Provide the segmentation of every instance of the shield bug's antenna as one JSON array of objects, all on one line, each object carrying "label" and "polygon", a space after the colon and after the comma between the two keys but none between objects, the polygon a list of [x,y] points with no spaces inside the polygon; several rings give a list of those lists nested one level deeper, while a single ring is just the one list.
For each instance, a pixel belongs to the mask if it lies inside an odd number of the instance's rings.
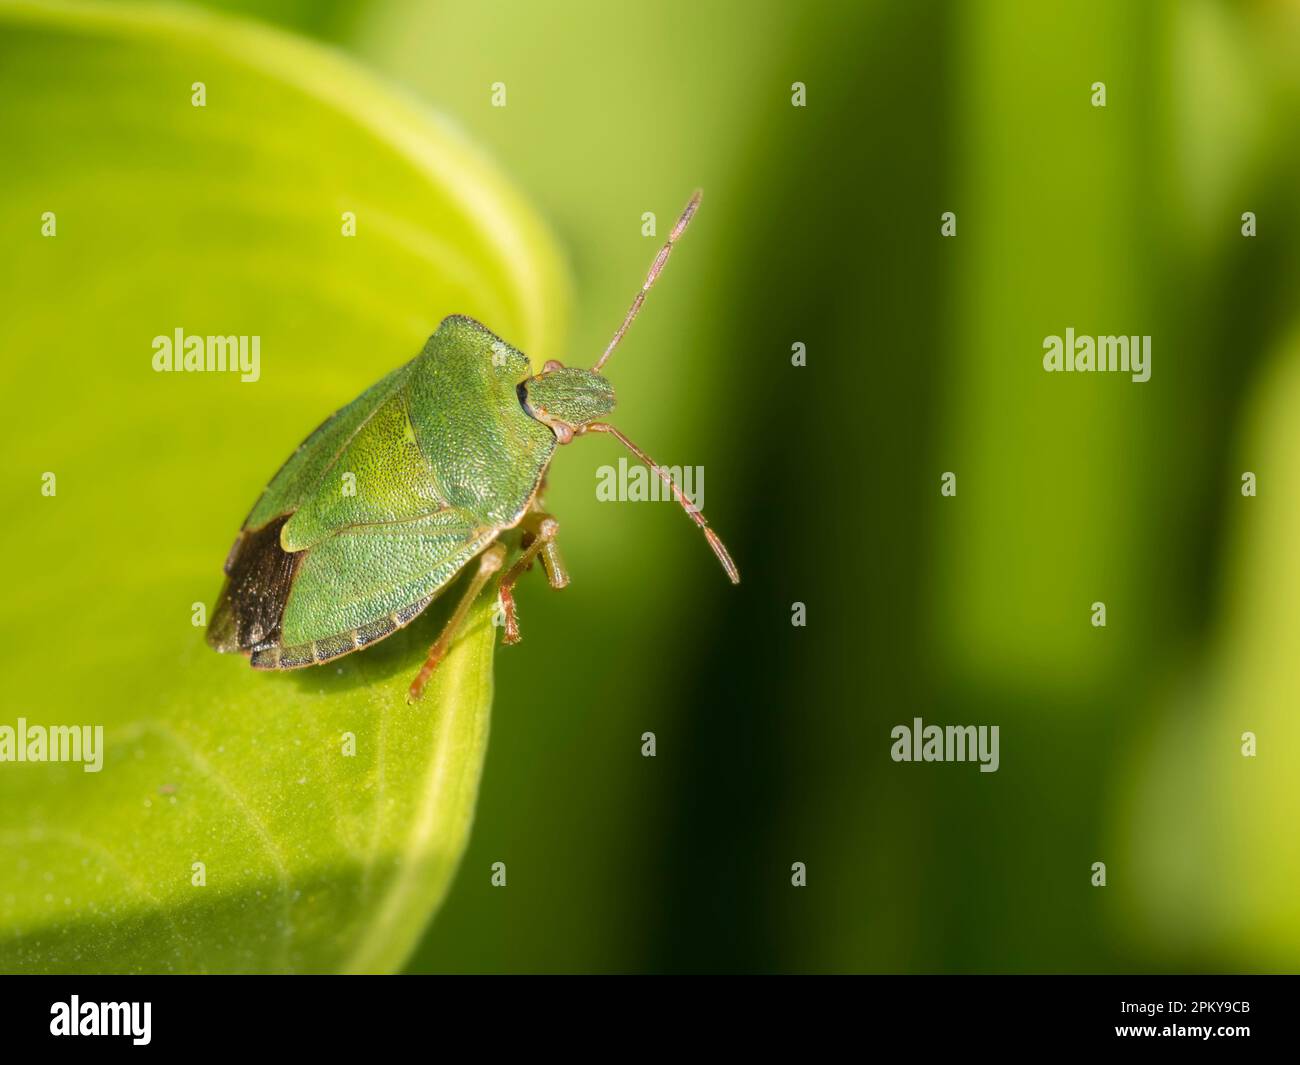
[{"label": "shield bug's antenna", "polygon": [[[607,433],[615,437],[662,481],[673,493],[676,499],[700,528],[733,584],[737,584],[741,581],[738,569],[722,541],[709,526],[700,509],[690,502],[668,472],[653,461],[649,456],[618,429],[608,423],[594,422],[586,426],[586,431]],[[691,208],[682,218],[688,218]],[[692,203],[698,202],[698,196]]]},{"label": "shield bug's antenna", "polygon": [[674,226],[666,242],[657,255],[640,290],[631,305],[622,323],[593,368],[593,372],[599,372],[622,339],[644,302],[647,294],[664,268],[675,242],[680,238],[693,216],[701,201],[702,191],[696,190]]}]

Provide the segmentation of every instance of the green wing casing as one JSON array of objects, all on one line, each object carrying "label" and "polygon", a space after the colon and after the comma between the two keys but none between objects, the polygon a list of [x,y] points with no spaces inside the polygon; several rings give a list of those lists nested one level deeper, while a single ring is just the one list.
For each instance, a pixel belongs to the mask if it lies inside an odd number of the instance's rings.
[{"label": "green wing casing", "polygon": [[553,433],[522,410],[517,387],[531,372],[528,358],[470,318],[455,316],[444,320],[416,359],[386,376],[313,432],[276,474],[247,518],[226,562],[227,578],[213,614],[207,639],[217,650],[249,653],[256,668],[293,668],[328,660],[376,642],[414,619],[469,561],[523,517],[539,486],[556,444]]}]

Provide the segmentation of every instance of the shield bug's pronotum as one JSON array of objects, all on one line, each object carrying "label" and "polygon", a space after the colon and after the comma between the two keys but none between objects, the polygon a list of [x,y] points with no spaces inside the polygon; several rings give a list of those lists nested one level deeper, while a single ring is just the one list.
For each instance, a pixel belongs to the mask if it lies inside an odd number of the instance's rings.
[{"label": "shield bug's pronotum", "polygon": [[326,420],[283,465],[248,515],[224,565],[226,576],[208,631],[208,642],[218,651],[244,653],[257,669],[291,669],[323,663],[373,644],[411,622],[468,565],[474,574],[409,689],[417,700],[479,593],[508,560],[502,533],[519,528],[519,553],[498,584],[506,644],[520,639],[512,587],[537,559],[553,588],[563,588],[569,580],[556,548],[557,521],[541,506],[540,493],[555,449],[590,431],[611,434],[657,475],[698,525],[733,583],[740,577],[726,548],[669,474],[613,426],[602,420],[615,407],[614,389],[600,372],[629,327],[701,201],[697,191],[679,218],[617,331],[592,369],[568,367],[552,359],[535,375],[526,356],[470,317],[446,317],[415,359],[392,372]]}]

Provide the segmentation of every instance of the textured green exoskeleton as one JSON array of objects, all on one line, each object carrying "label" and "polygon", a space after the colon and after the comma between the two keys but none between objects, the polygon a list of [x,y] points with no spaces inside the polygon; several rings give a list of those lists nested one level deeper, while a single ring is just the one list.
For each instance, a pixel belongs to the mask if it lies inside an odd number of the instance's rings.
[{"label": "textured green exoskeleton", "polygon": [[559,524],[541,509],[539,494],[555,448],[588,431],[612,433],[663,479],[705,534],[733,582],[739,575],[721,542],[667,474],[612,426],[600,421],[616,404],[613,389],[599,371],[622,337],[700,201],[698,192],[688,204],[611,343],[592,371],[550,362],[535,376],[525,355],[472,319],[458,315],[443,320],[420,354],[327,419],[284,464],[249,514],[225,564],[226,580],[209,626],[208,641],[217,651],[246,653],[256,669],[291,669],[324,662],[370,645],[409,623],[471,562],[478,560],[474,578],[410,689],[417,699],[479,591],[504,564],[507,549],[498,539],[507,529],[522,529],[522,553],[500,581],[506,643],[519,639],[511,588],[537,557],[555,588],[568,583],[554,543]]}]

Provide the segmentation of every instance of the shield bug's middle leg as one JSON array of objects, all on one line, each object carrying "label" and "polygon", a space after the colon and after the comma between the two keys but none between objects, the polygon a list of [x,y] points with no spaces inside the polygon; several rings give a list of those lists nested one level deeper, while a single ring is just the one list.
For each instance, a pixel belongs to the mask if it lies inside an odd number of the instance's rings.
[{"label": "shield bug's middle leg", "polygon": [[413,703],[421,697],[429,679],[450,647],[451,642],[462,625],[470,607],[492,575],[500,570],[506,557],[506,547],[496,542],[480,555],[478,568],[452,615],[444,626],[437,640],[431,647],[425,662],[409,688],[408,701]]},{"label": "shield bug's middle leg", "polygon": [[501,582],[499,594],[504,614],[504,628],[503,643],[510,644],[518,642],[520,638],[516,608],[512,591],[513,585],[539,555],[551,586],[558,589],[568,584],[568,575],[559,559],[558,551],[555,546],[555,539],[558,533],[558,521],[550,514],[539,514],[530,541],[519,558],[507,572]]}]

